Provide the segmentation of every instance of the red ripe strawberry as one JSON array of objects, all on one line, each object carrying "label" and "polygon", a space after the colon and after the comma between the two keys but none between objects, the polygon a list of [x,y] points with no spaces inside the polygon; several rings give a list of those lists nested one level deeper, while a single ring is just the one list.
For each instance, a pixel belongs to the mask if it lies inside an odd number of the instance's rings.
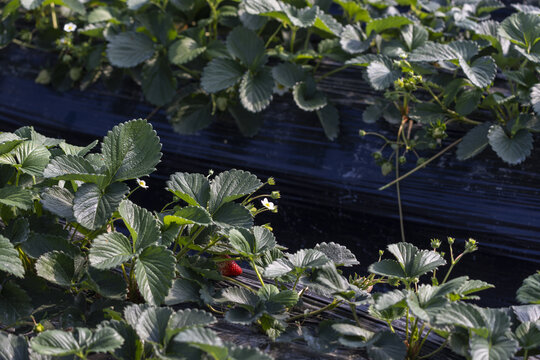
[{"label": "red ripe strawberry", "polygon": [[[231,260],[229,261],[222,261],[217,263],[217,266],[219,270],[223,276],[237,276],[241,274],[242,274],[242,269],[235,261]],[[223,258],[230,258],[230,256],[228,255],[224,255]]]}]

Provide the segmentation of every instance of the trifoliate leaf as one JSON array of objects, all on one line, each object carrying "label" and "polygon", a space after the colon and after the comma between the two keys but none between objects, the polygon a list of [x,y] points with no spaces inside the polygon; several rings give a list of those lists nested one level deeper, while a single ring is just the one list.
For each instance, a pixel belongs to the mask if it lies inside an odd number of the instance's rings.
[{"label": "trifoliate leaf", "polygon": [[462,141],[458,146],[456,153],[458,160],[465,160],[473,157],[477,155],[483,151],[487,146],[489,142],[488,137],[488,133],[490,128],[492,124],[488,122],[478,125],[472,129],[467,132]]},{"label": "trifoliate leaf", "polygon": [[257,226],[252,229],[251,231],[246,229],[232,229],[229,233],[229,241],[232,247],[240,254],[246,256],[255,256],[259,255],[265,251],[270,250],[276,246],[275,238],[271,231],[263,227]]},{"label": "trifoliate leaf", "polygon": [[263,110],[270,104],[273,95],[274,81],[270,69],[265,67],[254,73],[251,71],[246,72],[243,76],[240,85],[239,92],[241,103],[247,110],[255,113]]},{"label": "trifoliate leaf", "polygon": [[102,270],[92,267],[88,267],[87,271],[91,288],[96,292],[105,297],[120,300],[124,300],[126,293],[126,283],[123,277],[118,273],[107,270]]},{"label": "trifoliate leaf", "polygon": [[33,308],[31,303],[31,299],[24,290],[19,287],[14,281],[7,281],[2,284],[2,288],[0,290],[0,321],[4,324],[13,324],[29,316],[32,312]]},{"label": "trifoliate leaf", "polygon": [[292,271],[309,269],[322,267],[331,261],[325,254],[314,249],[303,249],[293,254],[286,254],[286,258],[276,260],[266,267],[264,273],[265,276],[271,278],[282,276]]},{"label": "trifoliate leaf", "polygon": [[407,353],[407,349],[401,338],[396,334],[390,331],[382,331],[375,334],[369,342],[367,346],[367,351],[370,359],[377,360],[396,360],[403,359]]},{"label": "trifoliate leaf", "polygon": [[159,163],[161,156],[161,145],[158,137],[152,126],[146,120],[139,119],[126,122],[116,126],[105,136],[102,146],[102,151],[109,174],[114,181],[121,181],[143,177],[148,175],[155,170],[155,166]]},{"label": "trifoliate leaf", "polygon": [[340,36],[340,42],[342,49],[348,53],[352,54],[356,54],[361,53],[367,50],[371,44],[372,38],[362,39],[360,35],[358,30],[352,25],[346,25],[343,30]]},{"label": "trifoliate leaf", "polygon": [[317,17],[318,13],[318,7],[306,7],[300,8],[293,6],[286,6],[286,4],[283,4],[282,8],[285,14],[286,14],[292,25],[302,28],[307,28],[313,26]]},{"label": "trifoliate leaf", "polygon": [[220,206],[218,210],[211,216],[215,224],[223,228],[245,228],[250,229],[253,225],[253,217],[248,209],[242,205],[237,203],[230,202]]},{"label": "trifoliate leaf", "polygon": [[178,343],[185,343],[202,350],[216,359],[226,359],[228,352],[219,336],[214,331],[207,328],[194,327],[181,332],[174,337],[172,341]]},{"label": "trifoliate leaf", "polygon": [[194,281],[186,279],[175,279],[173,284],[164,300],[164,304],[169,305],[176,305],[182,303],[192,302],[199,303],[201,299],[200,292],[201,286]]},{"label": "trifoliate leaf", "polygon": [[80,249],[69,241],[69,239],[64,235],[44,234],[31,232],[27,240],[20,245],[21,248],[27,256],[33,259],[36,259],[45,254],[52,251],[61,251],[74,257],[80,254]]},{"label": "trifoliate leaf", "polygon": [[339,126],[340,122],[339,113],[336,107],[329,103],[324,107],[316,111],[317,115],[325,133],[326,137],[330,140],[335,140],[339,134]]},{"label": "trifoliate leaf", "polygon": [[103,327],[92,331],[86,328],[76,328],[74,332],[69,332],[58,330],[52,330],[46,331],[33,338],[30,343],[32,350],[42,355],[61,356],[71,355],[81,352],[108,352],[120,347],[125,340],[112,328]]},{"label": "trifoliate leaf", "polygon": [[206,209],[198,206],[188,206],[178,210],[172,215],[168,215],[164,217],[163,222],[167,226],[173,223],[181,225],[192,224],[205,225],[209,225],[213,222],[211,216]]},{"label": "trifoliate leaf", "polygon": [[443,311],[450,301],[445,296],[449,291],[442,286],[434,286],[423,284],[418,287],[417,292],[410,292],[406,298],[407,304],[410,310],[417,318],[430,323],[434,323],[435,317],[439,312]]},{"label": "trifoliate leaf", "polygon": [[111,232],[100,235],[94,239],[92,247],[90,250],[89,257],[90,264],[97,269],[110,269],[118,266],[128,261],[134,256],[134,252],[131,243],[127,237],[120,233],[116,232]]},{"label": "trifoliate leaf", "polygon": [[425,250],[420,250],[412,244],[402,242],[395,244],[388,245],[388,251],[396,257],[397,261],[389,260],[384,260],[370,265],[369,271],[376,274],[386,276],[407,279],[411,280],[446,264],[446,262],[437,252]]},{"label": "trifoliate leaf", "polygon": [[376,33],[380,33],[386,30],[391,29],[399,28],[402,26],[413,23],[410,19],[404,16],[396,15],[392,16],[388,16],[383,18],[375,19],[367,23],[366,28],[366,32],[369,37],[372,31],[375,31]]},{"label": "trifoliate leaf", "polygon": [[511,306],[511,308],[514,313],[519,321],[523,323],[528,322],[535,322],[540,320],[540,303],[535,305],[527,305]]},{"label": "trifoliate leaf", "polygon": [[65,219],[69,222],[75,221],[73,210],[73,205],[74,195],[68,189],[59,187],[55,185],[55,186],[47,188],[45,190],[41,195],[41,203],[45,209],[57,216],[61,218]]},{"label": "trifoliate leaf", "polygon": [[9,185],[4,187],[0,188],[0,203],[7,206],[11,206],[19,208],[23,210],[29,210],[33,205],[33,197],[31,189],[15,186]]},{"label": "trifoliate leaf", "polygon": [[323,253],[338,266],[349,266],[358,265],[359,263],[354,254],[346,247],[342,245],[332,242],[328,243],[324,242],[323,243],[317,244],[314,249],[319,251]]},{"label": "trifoliate leaf", "polygon": [[527,50],[527,53],[536,52],[531,50],[536,50],[537,46],[535,46],[540,35],[540,19],[537,14],[519,12],[508,17],[500,24],[499,31],[500,36],[508,39],[513,43]]},{"label": "trifoliate leaf", "polygon": [[139,290],[146,301],[153,305],[158,306],[162,303],[170,288],[175,274],[175,259],[171,251],[162,246],[151,245],[145,248],[138,257],[135,264],[135,277]]},{"label": "trifoliate leaf", "polygon": [[60,286],[69,288],[78,282],[78,276],[76,266],[73,258],[62,252],[54,251],[45,254],[39,258],[35,265],[36,271],[38,275],[55,284]]},{"label": "trifoliate leaf", "polygon": [[142,33],[130,31],[111,36],[107,45],[107,56],[112,65],[124,68],[128,68],[136,66],[152,57],[155,51],[153,42],[149,37]]},{"label": "trifoliate leaf", "polygon": [[415,24],[410,24],[403,27],[401,31],[401,36],[406,46],[408,51],[410,52],[424,45],[428,41],[429,35],[428,31],[423,27],[419,25]]},{"label": "trifoliate leaf", "polygon": [[470,338],[470,351],[472,358],[477,359],[503,360],[512,358],[518,348],[518,342],[515,340],[507,337],[503,335],[495,336],[487,338],[479,335],[473,334]]},{"label": "trifoliate leaf", "polygon": [[23,217],[18,218],[10,221],[9,225],[0,233],[9,240],[13,245],[17,245],[22,243],[26,241],[30,233],[29,223],[28,219]]},{"label": "trifoliate leaf", "polygon": [[53,178],[57,180],[77,180],[85,182],[96,183],[98,184],[105,179],[105,174],[98,174],[88,160],[80,156],[72,155],[60,155],[53,158],[44,170],[43,175],[46,178]]},{"label": "trifoliate leaf", "polygon": [[146,342],[149,342],[157,344],[163,344],[166,336],[167,326],[170,318],[173,313],[173,310],[167,307],[150,307],[141,313],[135,329],[140,339]]},{"label": "trifoliate leaf", "polygon": [[536,84],[531,88],[531,92],[530,96],[531,100],[531,103],[534,109],[537,114],[540,114],[540,84]]},{"label": "trifoliate leaf", "polygon": [[315,28],[331,35],[339,36],[343,31],[344,27],[334,16],[325,13],[319,9],[319,12],[313,26]]},{"label": "trifoliate leaf", "polygon": [[210,313],[202,310],[196,309],[187,309],[183,310],[180,310],[173,314],[170,319],[168,324],[168,328],[173,329],[182,329],[195,326],[205,326],[213,324],[217,322],[217,318]]},{"label": "trifoliate leaf", "polygon": [[218,209],[223,204],[237,199],[254,192],[260,188],[263,184],[256,176],[246,171],[234,169],[220,173],[213,179],[210,185],[210,197],[209,208],[211,213]]},{"label": "trifoliate leaf", "polygon": [[405,300],[408,294],[407,290],[396,290],[398,289],[379,294],[374,295],[374,308],[379,311],[383,311],[392,307],[405,307]]},{"label": "trifoliate leaf", "polygon": [[14,275],[23,279],[25,271],[21,260],[19,257],[19,252],[15,248],[8,238],[0,235],[0,270]]},{"label": "trifoliate leaf", "polygon": [[142,33],[130,31],[111,36],[107,45],[107,56],[112,65],[123,68],[129,68],[134,67],[149,59],[153,56],[155,51],[154,44],[149,37]]},{"label": "trifoliate leaf", "polygon": [[88,183],[84,183],[78,190],[73,201],[73,206],[74,216],[81,225],[89,229],[94,230],[104,225],[117,208],[128,189],[127,185],[123,183],[113,183],[102,191],[96,184]]},{"label": "trifoliate leaf", "polygon": [[0,359],[11,360],[25,360],[30,359],[28,349],[28,345],[27,341],[25,337],[21,335],[16,335],[5,332],[0,332]]},{"label": "trifoliate leaf", "polygon": [[443,44],[431,42],[427,42],[422,46],[413,51],[407,59],[413,62],[436,62],[440,61],[462,59],[467,61],[477,54],[479,49],[478,44],[473,41],[462,41],[457,41],[447,44]]},{"label": "trifoliate leaf", "polygon": [[141,86],[146,99],[155,106],[162,106],[170,102],[176,94],[177,83],[176,78],[173,73],[166,58],[161,56],[156,59],[148,63],[143,67],[142,78],[142,82]]},{"label": "trifoliate leaf", "polygon": [[221,297],[219,302],[230,302],[232,303],[246,306],[250,308],[254,308],[260,301],[259,296],[252,292],[244,288],[236,287],[226,287],[221,293]]},{"label": "trifoliate leaf", "polygon": [[312,77],[307,77],[305,81],[300,82],[295,85],[293,89],[293,97],[298,107],[305,111],[315,111],[321,109],[327,105],[327,100],[326,96],[322,92],[318,90],[315,82]]},{"label": "trifoliate leaf", "polygon": [[529,156],[533,146],[533,139],[531,133],[525,129],[521,129],[511,137],[507,135],[503,128],[499,125],[492,125],[489,130],[488,135],[489,142],[492,148],[502,160],[512,165],[518,164],[524,161]]},{"label": "trifoliate leaf", "polygon": [[473,61],[473,62],[470,66],[466,61],[461,58],[459,60],[460,65],[462,69],[467,77],[474,85],[479,87],[484,88],[491,84],[495,77],[497,69],[494,59],[490,56],[483,56]]},{"label": "trifoliate leaf", "polygon": [[0,155],[10,152],[13,149],[19,144],[23,142],[24,140],[15,134],[7,132],[2,132],[4,133],[0,133]]},{"label": "trifoliate leaf", "polygon": [[464,116],[468,115],[474,111],[479,105],[482,98],[482,91],[478,89],[471,89],[463,92],[457,97],[456,102],[456,112]]},{"label": "trifoliate leaf", "polygon": [[540,322],[527,322],[519,325],[515,332],[516,337],[519,343],[520,347],[526,350],[532,350],[540,348]]},{"label": "trifoliate leaf", "polygon": [[254,70],[266,62],[265,48],[263,40],[253,31],[243,27],[236,27],[228,35],[226,43],[229,53],[235,58],[239,59],[242,64],[252,70]]},{"label": "trifoliate leaf", "polygon": [[517,299],[520,303],[527,304],[540,304],[540,273],[536,273],[526,278],[523,282],[522,286],[518,289],[517,294]]},{"label": "trifoliate leaf", "polygon": [[207,64],[203,71],[201,79],[201,86],[207,93],[214,93],[228,88],[238,83],[246,71],[242,66],[233,60],[225,58],[215,58]]},{"label": "trifoliate leaf", "polygon": [[210,197],[210,185],[207,178],[201,174],[193,174],[177,172],[178,173],[173,174],[167,182],[167,189],[184,201],[191,205],[196,206],[206,207],[207,204]]},{"label": "trifoliate leaf", "polygon": [[304,80],[306,75],[304,71],[301,66],[286,62],[288,63],[282,63],[272,68],[272,74],[276,82],[280,84],[289,88],[293,87],[297,83]]},{"label": "trifoliate leaf", "polygon": [[161,233],[157,221],[151,212],[134,204],[129,200],[126,199],[121,202],[118,208],[118,211],[130,233],[133,243],[133,247],[136,253],[137,252],[152,244],[159,244],[161,241]]},{"label": "trifoliate leaf", "polygon": [[393,63],[388,59],[380,59],[382,60],[373,61],[367,68],[367,76],[371,86],[377,90],[383,90],[393,85],[394,81],[398,79],[401,75],[401,71],[394,68]]},{"label": "trifoliate leaf", "polygon": [[175,41],[169,48],[168,55],[170,62],[176,65],[182,65],[189,62],[193,60],[206,51],[206,46],[201,46],[194,40],[188,37],[186,37]]},{"label": "trifoliate leaf", "polygon": [[18,145],[10,154],[6,154],[0,157],[0,163],[4,163],[10,165],[18,167],[22,172],[33,176],[42,176],[45,168],[49,162],[50,154],[46,147],[42,145],[38,142],[33,140],[29,140]]}]

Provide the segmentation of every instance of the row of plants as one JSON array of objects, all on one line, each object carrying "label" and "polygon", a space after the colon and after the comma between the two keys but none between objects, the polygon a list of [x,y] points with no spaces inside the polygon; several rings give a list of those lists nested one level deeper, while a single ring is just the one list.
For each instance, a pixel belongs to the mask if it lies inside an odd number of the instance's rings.
[{"label": "row of plants", "polygon": [[[463,276],[451,278],[452,271],[464,256],[478,250],[473,239],[463,242],[463,252],[455,254],[454,239],[447,239],[448,253],[441,252],[441,241],[433,238],[431,251],[403,242],[389,245],[387,250],[396,259],[382,259],[384,251],[380,252],[379,260],[369,267],[370,275],[343,276],[343,267],[359,265],[355,256],[347,247],[331,242],[292,252],[277,244],[270,225],[255,226],[254,218],[262,212],[278,210],[273,201],[281,196],[277,190],[267,192],[262,188],[276,185],[272,177],[264,183],[248,171],[234,170],[208,175],[178,172],[171,175],[166,187],[172,198],[160,211],[151,212],[129,200],[134,191],[152,191],[141,178],[151,175],[161,158],[159,137],[145,120],[134,120],[115,126],[104,138],[96,151],[97,140],[86,147],[72,146],[63,140],[44,137],[28,126],[0,136],[0,359],[88,358],[92,353],[108,353],[118,359],[203,359],[271,359],[257,348],[243,347],[221,340],[213,325],[219,320],[256,327],[274,341],[302,341],[325,353],[342,346],[357,348],[371,359],[425,359],[447,347],[466,358],[507,359],[517,355],[526,359],[540,352],[540,273],[527,277],[516,296],[521,305],[502,309],[481,308],[470,301],[478,299],[477,292],[494,287],[488,283]],[[351,309],[350,320],[334,319],[320,322],[315,330],[303,321],[342,305]],[[389,326],[378,332],[368,331],[358,316],[359,306]],[[256,289],[233,277],[243,272],[236,261],[252,268],[260,284]],[[310,291],[328,297],[328,304],[314,309],[304,297]],[[422,350],[431,333],[442,337],[442,345],[430,355]],[[394,290],[374,293],[373,287],[383,283]],[[398,319],[405,323],[403,332],[396,326]]]},{"label": "row of plants", "polygon": [[[373,155],[385,174],[414,158],[420,166],[427,161],[417,152],[441,146],[450,125],[461,124],[471,127],[464,137],[453,142],[445,151],[457,145],[457,158],[469,159],[490,146],[500,158],[509,164],[519,164],[529,155],[533,146],[533,133],[540,130],[534,111],[540,111],[540,86],[536,75],[540,56],[540,8],[529,5],[512,4],[514,13],[501,22],[490,19],[490,13],[505,6],[500,0],[451,1],[385,0],[198,0],[194,1],[174,0],[85,1],[73,0],[1,0],[0,47],[13,42],[22,46],[35,47],[58,54],[58,62],[40,73],[36,81],[65,89],[75,86],[85,88],[100,79],[111,85],[122,83],[117,80],[127,75],[140,85],[146,99],[153,104],[166,107],[174,129],[182,133],[193,133],[208,126],[216,118],[228,113],[244,135],[256,135],[263,117],[257,114],[267,109],[274,97],[290,92],[297,106],[304,111],[316,113],[328,138],[335,139],[339,132],[339,113],[319,85],[320,81],[348,67],[360,67],[358,81],[366,81],[383,96],[365,110],[363,118],[368,124],[382,119],[399,127],[395,140],[376,134],[384,140],[384,147]],[[322,74],[319,67],[325,60],[338,65],[332,70]]]}]

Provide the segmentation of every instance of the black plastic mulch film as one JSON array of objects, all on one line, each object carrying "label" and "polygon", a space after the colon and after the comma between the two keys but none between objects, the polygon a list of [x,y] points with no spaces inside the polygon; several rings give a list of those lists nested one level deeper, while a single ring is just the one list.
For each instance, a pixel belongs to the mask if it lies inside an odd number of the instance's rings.
[{"label": "black plastic mulch film", "polygon": [[[340,137],[333,142],[327,140],[315,115],[296,109],[289,95],[278,97],[269,110],[260,115],[265,119],[260,133],[252,138],[242,137],[232,122],[218,122],[196,135],[184,136],[174,133],[162,110],[150,120],[163,144],[163,161],[148,181],[153,192],[136,192],[135,201],[149,208],[158,208],[170,199],[162,189],[166,178],[175,171],[200,172],[207,173],[210,168],[220,172],[233,167],[248,170],[263,178],[274,176],[283,199],[277,200],[280,213],[262,216],[261,222],[271,222],[279,243],[294,249],[332,241],[348,245],[362,263],[355,271],[365,272],[368,265],[377,259],[379,250],[391,243],[401,241],[395,187],[382,191],[376,189],[392,180],[392,176],[384,177],[370,155],[382,145],[376,137],[358,137],[358,129],[385,131],[392,137],[393,130],[365,124],[361,120],[364,103],[375,95],[362,83],[360,70],[348,70],[322,82],[324,89],[338,106],[341,116]],[[426,248],[431,238],[458,237],[458,249],[469,236],[480,242],[479,251],[465,258],[454,275],[464,274],[493,283],[497,289],[486,291],[483,296],[484,305],[500,306],[515,302],[514,295],[522,280],[540,267],[540,177],[538,169],[540,149],[538,145],[523,165],[509,167],[488,151],[473,160],[459,162],[452,151],[400,183],[407,241]],[[12,46],[0,52],[0,131],[10,131],[29,124],[48,136],[64,138],[75,144],[85,145],[94,139],[103,137],[115,124],[134,118],[145,117],[154,109],[134,93],[111,93],[98,86],[83,92],[75,90],[62,93],[33,82],[40,64],[34,53]],[[415,161],[411,158],[403,173],[412,167]]]}]

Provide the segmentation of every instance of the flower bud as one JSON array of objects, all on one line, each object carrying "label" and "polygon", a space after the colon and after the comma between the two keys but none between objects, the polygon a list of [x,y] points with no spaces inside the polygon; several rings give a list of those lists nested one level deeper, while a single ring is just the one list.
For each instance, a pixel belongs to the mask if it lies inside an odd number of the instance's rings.
[{"label": "flower bud", "polygon": [[366,134],[366,131],[362,130],[359,130],[359,135],[362,137],[366,136],[367,132]]},{"label": "flower bud", "polygon": [[434,250],[438,249],[441,245],[441,241],[439,239],[433,238],[435,239],[431,239],[431,246]]},{"label": "flower bud", "polygon": [[453,245],[455,241],[455,238],[449,237],[447,237],[447,242],[448,240],[449,245]]},{"label": "flower bud", "polygon": [[271,196],[273,199],[277,199],[281,198],[280,191],[272,191]]},{"label": "flower bud", "polygon": [[465,252],[470,253],[475,251],[478,250],[477,242],[474,239],[470,238],[466,241],[465,246]]},{"label": "flower bud", "polygon": [[275,185],[275,179],[273,177],[269,177],[271,178],[268,178],[267,183],[270,185]]}]

